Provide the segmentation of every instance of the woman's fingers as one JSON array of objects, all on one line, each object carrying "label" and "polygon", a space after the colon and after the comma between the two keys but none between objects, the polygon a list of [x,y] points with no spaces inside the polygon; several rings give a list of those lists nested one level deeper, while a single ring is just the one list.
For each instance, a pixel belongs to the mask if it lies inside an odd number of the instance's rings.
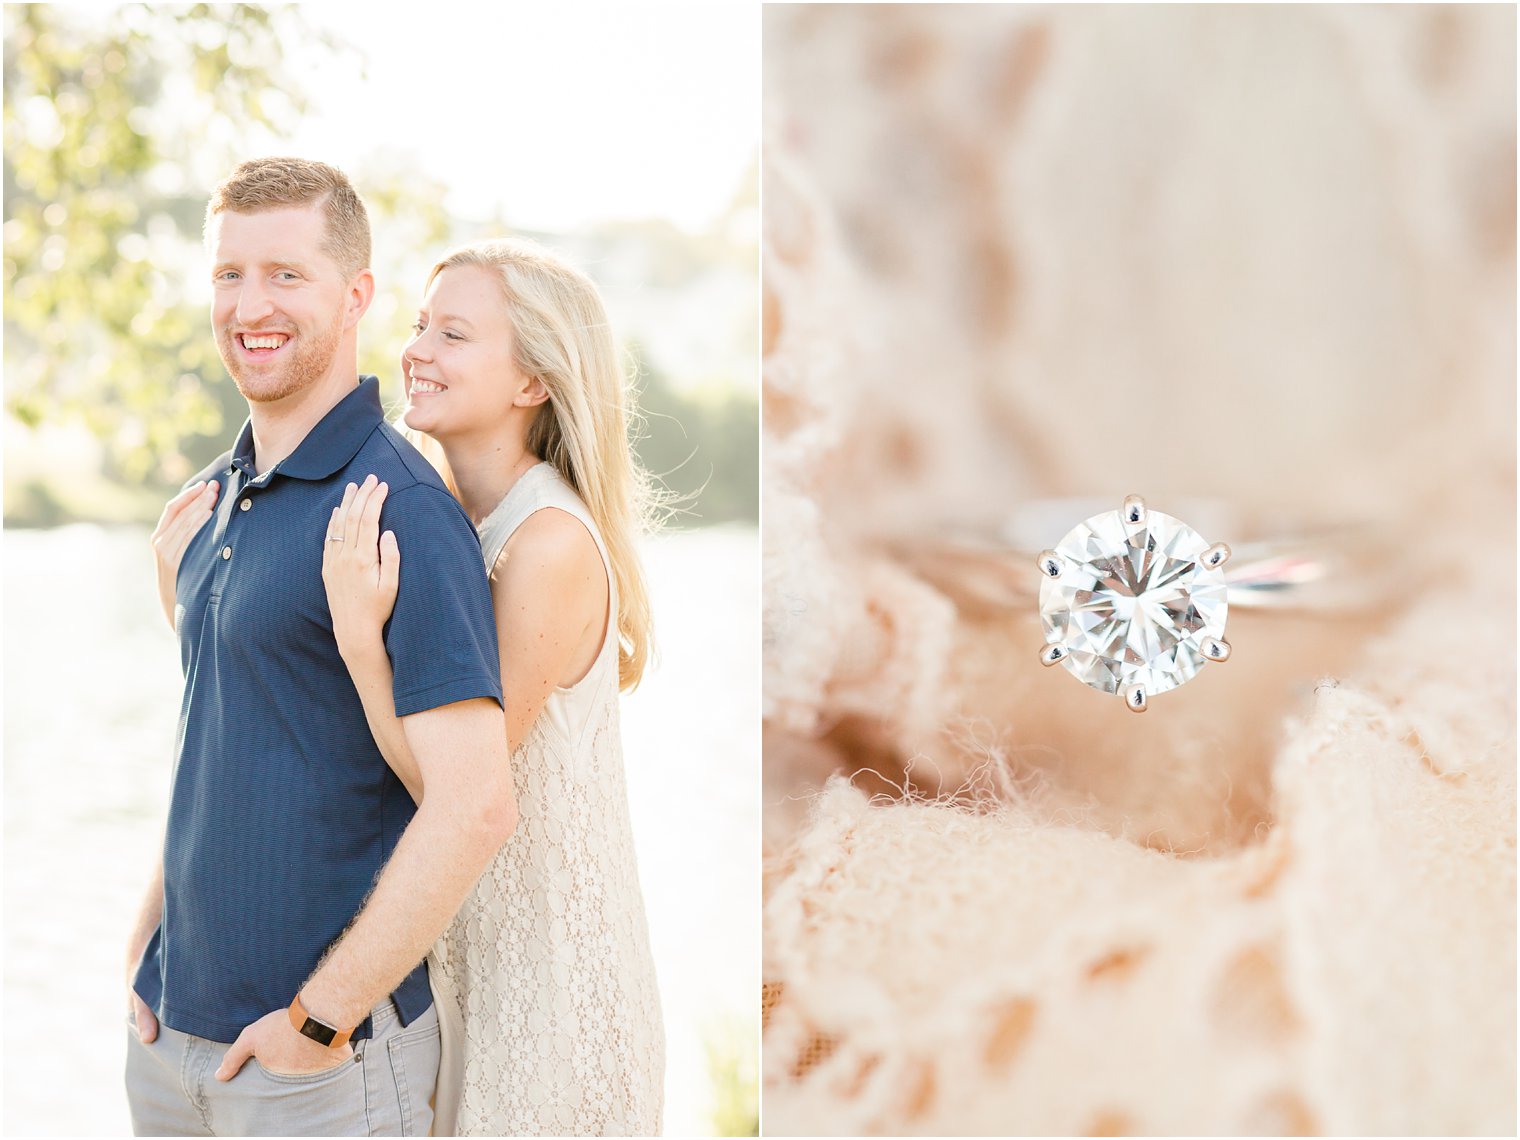
[{"label": "woman's fingers", "polygon": [[199,502],[204,499],[214,502],[219,485],[216,481],[201,481],[187,488],[168,501],[155,528],[154,537],[165,532],[186,512],[190,510]]},{"label": "woman's fingers", "polygon": [[388,485],[382,482],[373,488],[361,510],[356,540],[359,549],[370,551],[374,550],[378,541],[381,511],[388,492]]},{"label": "woman's fingers", "polygon": [[341,533],[339,522],[341,507],[334,507],[330,515],[323,537],[323,567],[325,573],[338,553],[336,549],[341,544],[334,540],[334,536]]},{"label": "woman's fingers", "polygon": [[367,636],[380,628],[393,606],[399,581],[399,552],[393,532],[379,535],[380,518],[389,487],[372,475],[359,485],[348,484],[341,504],[333,510],[328,523],[323,559],[323,580],[340,645],[346,637]]},{"label": "woman's fingers", "polygon": [[363,550],[359,543],[360,528],[364,509],[378,482],[372,473],[366,477],[362,485],[357,488],[354,497],[350,502],[345,495],[345,502],[348,509],[346,514],[344,530],[344,543],[353,545],[350,549],[356,552]]},{"label": "woman's fingers", "polygon": [[193,537],[212,515],[221,484],[213,480],[197,482],[176,495],[166,506],[150,540],[155,556],[157,584],[161,605],[172,628],[175,623],[175,597],[179,567],[184,553]]},{"label": "woman's fingers", "polygon": [[379,576],[379,592],[394,599],[398,589],[399,577],[400,551],[394,532],[386,531],[380,538],[378,546],[380,563]]},{"label": "woman's fingers", "polygon": [[181,514],[172,524],[162,537],[159,547],[160,555],[170,564],[177,564],[194,535],[210,517],[211,513],[208,509],[203,511]]},{"label": "woman's fingers", "polygon": [[342,501],[333,511],[328,524],[326,536],[327,547],[324,551],[324,562],[330,556],[334,558],[344,552],[348,516],[359,490],[357,485],[351,483],[346,485]]},{"label": "woman's fingers", "polygon": [[208,481],[202,480],[186,488],[169,500],[160,518],[167,518],[176,513],[193,500],[205,492],[208,485],[217,485]]},{"label": "woman's fingers", "polygon": [[212,515],[219,486],[215,481],[190,488],[195,494],[183,493],[170,502],[152,540],[155,549],[167,562],[176,563],[191,539]]},{"label": "woman's fingers", "polygon": [[346,484],[344,494],[338,508],[338,514],[334,536],[340,538],[344,535],[346,524],[346,519],[359,488],[354,483]]},{"label": "woman's fingers", "polygon": [[332,511],[327,527],[324,566],[328,566],[341,554],[361,566],[373,569],[376,565],[379,522],[388,487],[371,474],[360,484],[347,484],[341,504]]}]

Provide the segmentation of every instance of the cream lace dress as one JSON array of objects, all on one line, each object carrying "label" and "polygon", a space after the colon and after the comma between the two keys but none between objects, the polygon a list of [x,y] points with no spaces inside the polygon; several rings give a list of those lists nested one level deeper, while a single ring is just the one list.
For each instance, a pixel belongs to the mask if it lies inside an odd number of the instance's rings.
[{"label": "cream lace dress", "polygon": [[617,599],[606,548],[584,504],[552,466],[542,462],[524,474],[480,527],[483,555],[489,571],[516,528],[538,509],[557,508],[579,519],[593,535],[607,569],[610,595],[608,627],[600,653],[588,673],[572,687],[555,689],[512,760],[520,822],[432,951],[429,962],[443,1039],[434,1131],[439,1135],[642,1135],[659,1133],[663,1100],[664,1036],[631,831],[619,733]]}]

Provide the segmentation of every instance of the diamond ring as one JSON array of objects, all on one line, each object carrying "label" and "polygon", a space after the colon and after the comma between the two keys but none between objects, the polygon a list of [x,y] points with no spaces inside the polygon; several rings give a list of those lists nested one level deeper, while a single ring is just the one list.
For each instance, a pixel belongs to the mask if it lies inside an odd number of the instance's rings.
[{"label": "diamond ring", "polygon": [[1035,559],[1043,576],[1039,604],[1047,643],[1039,658],[1047,666],[1061,664],[1077,679],[1108,694],[1119,693],[1130,710],[1144,712],[1152,696],[1178,687],[1195,677],[1206,662],[1226,662],[1232,650],[1224,635],[1229,606],[1223,568],[1233,553],[1224,542],[1209,543],[1198,531],[1170,515],[1149,509],[1139,496],[1130,495],[1118,509],[1093,516],[1070,531],[1055,548],[1042,551]]},{"label": "diamond ring", "polygon": [[1272,609],[1354,614],[1379,607],[1393,588],[1388,574],[1375,572],[1386,542],[1368,527],[1338,528],[1296,538],[1229,545],[1216,541],[1219,532],[1238,533],[1239,518],[1216,502],[1187,503],[1189,522],[1150,508],[1140,496],[1130,496],[1117,508],[1092,515],[1039,555],[1025,553],[1101,503],[1044,500],[1025,503],[997,543],[968,539],[893,544],[897,556],[950,597],[964,614],[1029,613],[1035,592],[1030,560],[1040,569],[1037,610],[1045,636],[1039,659],[1047,666],[1061,665],[1085,685],[1120,696],[1131,711],[1145,711],[1150,700],[1195,678],[1206,665],[1228,661],[1233,650],[1224,630],[1231,611]]}]

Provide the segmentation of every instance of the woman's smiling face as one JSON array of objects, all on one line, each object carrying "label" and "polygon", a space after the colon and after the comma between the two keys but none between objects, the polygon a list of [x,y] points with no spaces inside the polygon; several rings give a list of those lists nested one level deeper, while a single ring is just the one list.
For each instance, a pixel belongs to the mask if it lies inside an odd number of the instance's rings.
[{"label": "woman's smiling face", "polygon": [[498,275],[474,266],[455,266],[442,270],[429,285],[410,341],[404,347],[401,360],[408,401],[404,417],[407,425],[440,440],[499,429],[530,382],[515,365],[513,331]]}]

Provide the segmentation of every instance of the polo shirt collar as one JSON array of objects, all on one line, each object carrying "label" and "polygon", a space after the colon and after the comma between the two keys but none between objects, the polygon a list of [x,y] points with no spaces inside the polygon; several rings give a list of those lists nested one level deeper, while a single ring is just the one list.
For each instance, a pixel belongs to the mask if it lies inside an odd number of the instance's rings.
[{"label": "polo shirt collar", "polygon": [[[294,451],[265,475],[279,474],[305,480],[318,481],[331,476],[349,463],[383,418],[379,394],[379,379],[371,375],[361,375],[359,384],[324,416],[308,433]],[[252,480],[254,476],[254,445],[250,418],[243,426],[232,453],[231,466]]]}]

